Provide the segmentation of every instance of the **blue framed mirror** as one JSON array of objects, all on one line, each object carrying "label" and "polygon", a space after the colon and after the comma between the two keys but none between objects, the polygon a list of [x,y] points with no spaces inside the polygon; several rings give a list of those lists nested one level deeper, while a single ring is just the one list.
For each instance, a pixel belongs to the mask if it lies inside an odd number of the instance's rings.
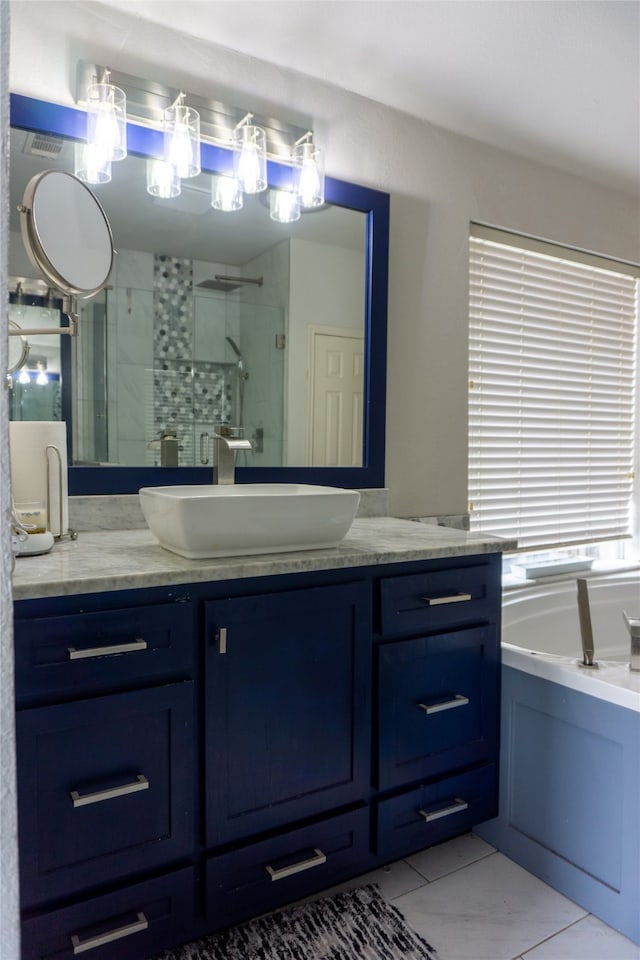
[{"label": "blue framed mirror", "polygon": [[[325,206],[304,214],[296,224],[275,224],[269,220],[268,192],[250,197],[243,210],[231,214],[211,209],[211,176],[229,168],[230,150],[202,143],[202,174],[184,189],[177,202],[151,197],[146,190],[147,159],[162,153],[159,131],[128,123],[129,157],[113,166],[112,182],[91,186],[110,220],[117,256],[106,290],[82,304],[72,384],[63,379],[64,409],[71,410],[69,485],[70,495],[135,494],[141,486],[210,482],[213,427],[218,421],[241,426],[255,449],[238,460],[236,482],[299,482],[363,488],[384,486],[384,455],[389,217],[389,194],[327,177]],[[29,178],[42,169],[73,169],[75,144],[85,138],[85,112],[11,94],[11,208],[10,277],[29,282],[24,261],[14,247],[19,241],[12,213]],[[180,466],[161,465],[159,438],[166,431],[177,433]],[[287,186],[291,173],[288,165],[268,162],[269,189]],[[342,394],[334,392],[330,375],[343,367],[354,375]]]}]

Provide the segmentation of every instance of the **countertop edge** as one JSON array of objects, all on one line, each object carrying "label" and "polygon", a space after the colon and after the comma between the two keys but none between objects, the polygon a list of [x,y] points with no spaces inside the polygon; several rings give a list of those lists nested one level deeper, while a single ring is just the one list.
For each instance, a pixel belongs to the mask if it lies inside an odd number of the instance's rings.
[{"label": "countertop edge", "polygon": [[13,597],[15,601],[113,591],[243,579],[309,572],[317,572],[452,557],[504,552],[515,548],[515,542],[493,536],[471,533],[451,528],[386,517],[357,519],[341,544],[327,549],[205,560],[187,560],[170,553],[160,546],[148,530],[128,530],[82,534],[77,541],[64,541],[55,545],[51,553],[38,557],[20,557],[16,559],[13,578]]}]

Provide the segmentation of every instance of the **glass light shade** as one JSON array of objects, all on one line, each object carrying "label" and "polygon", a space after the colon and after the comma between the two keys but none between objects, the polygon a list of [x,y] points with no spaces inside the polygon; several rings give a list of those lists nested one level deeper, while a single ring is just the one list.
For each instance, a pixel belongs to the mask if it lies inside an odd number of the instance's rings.
[{"label": "glass light shade", "polygon": [[236,178],[224,175],[213,175],[211,182],[211,205],[214,209],[226,212],[232,212],[241,209],[243,205],[243,197],[239,182]]},{"label": "glass light shade", "polygon": [[87,92],[87,143],[93,145],[101,165],[106,161],[117,161],[125,158],[127,154],[126,101],[125,92],[109,83],[96,83],[89,86]]},{"label": "glass light shade", "polygon": [[147,192],[151,195],[163,199],[170,199],[179,196],[181,192],[181,184],[175,167],[164,160],[156,159],[146,161],[147,185]]},{"label": "glass light shade", "polygon": [[48,377],[44,370],[43,366],[40,364],[38,364],[38,371],[36,379],[36,384],[43,386],[48,384]]},{"label": "glass light shade", "polygon": [[266,134],[262,128],[248,124],[236,128],[234,135],[234,174],[244,192],[248,194],[256,194],[266,189],[267,185],[266,158]]},{"label": "glass light shade", "polygon": [[111,161],[106,159],[102,151],[95,148],[92,144],[76,143],[74,149],[75,161],[74,165],[75,175],[81,180],[90,184],[98,184],[111,182]]},{"label": "glass light shade", "polygon": [[283,190],[270,190],[270,218],[276,222],[285,223],[291,223],[299,220],[301,215],[300,204],[297,196],[294,192]]},{"label": "glass light shade", "polygon": [[174,166],[178,177],[185,179],[197,176],[201,171],[200,148],[200,117],[197,111],[181,103],[177,103],[164,111],[164,160]]},{"label": "glass light shade", "polygon": [[305,141],[296,145],[294,150],[295,176],[296,191],[302,208],[314,208],[322,205],[325,199],[324,190],[325,179],[324,170],[324,160],[322,150],[312,142]]},{"label": "glass light shade", "polygon": [[29,374],[24,366],[21,370],[19,375],[17,379],[19,383],[25,385],[30,383],[31,379]]}]

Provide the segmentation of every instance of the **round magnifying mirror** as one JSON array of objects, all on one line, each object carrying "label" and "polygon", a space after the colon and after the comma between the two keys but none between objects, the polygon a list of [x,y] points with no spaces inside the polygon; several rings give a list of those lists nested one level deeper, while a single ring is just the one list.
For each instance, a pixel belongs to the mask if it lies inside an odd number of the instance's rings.
[{"label": "round magnifying mirror", "polygon": [[113,265],[113,240],[110,226],[100,202],[86,185],[72,174],[62,171],[48,170],[34,176],[26,186],[20,211],[22,236],[29,258],[50,285],[70,296],[91,297],[101,290],[106,283]]},{"label": "round magnifying mirror", "polygon": [[27,360],[29,353],[29,344],[25,337],[18,333],[22,329],[15,321],[10,319],[9,322],[9,329],[15,331],[17,335],[9,337],[9,349],[7,373],[11,374],[21,368]]}]

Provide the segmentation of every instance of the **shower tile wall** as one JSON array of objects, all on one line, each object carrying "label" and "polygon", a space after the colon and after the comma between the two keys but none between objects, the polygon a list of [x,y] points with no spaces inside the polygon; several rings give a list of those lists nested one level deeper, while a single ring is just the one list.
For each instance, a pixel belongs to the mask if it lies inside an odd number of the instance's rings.
[{"label": "shower tile wall", "polygon": [[286,462],[285,453],[287,441],[285,382],[285,358],[288,353],[288,338],[286,350],[276,347],[276,335],[288,334],[289,274],[289,239],[273,246],[243,266],[242,272],[252,277],[263,277],[263,286],[247,286],[240,291],[241,318],[247,317],[242,325],[240,343],[250,375],[246,385],[244,413],[246,435],[252,437],[257,429],[263,430],[263,451],[254,450],[250,455],[251,465],[281,465]]},{"label": "shower tile wall", "polygon": [[[154,259],[154,345],[153,412],[152,435],[157,436],[163,430],[169,428],[177,431],[181,464],[210,463],[210,439],[215,423],[234,421],[233,403],[235,374],[234,365],[223,362],[226,330],[226,302],[194,295],[194,266],[192,261],[158,254]],[[209,270],[224,270],[223,266],[209,265]]]},{"label": "shower tile wall", "polygon": [[147,460],[147,442],[144,405],[146,373],[153,365],[153,254],[138,251],[120,250],[116,259],[115,271],[112,277],[112,284],[107,291],[107,302],[108,456],[110,462],[126,465],[143,465]]},{"label": "shower tile wall", "polygon": [[[148,446],[166,428],[174,429],[178,434],[181,464],[211,464],[212,431],[217,422],[238,423],[239,386],[236,356],[227,338],[239,345],[250,373],[245,385],[250,417],[245,425],[249,437],[258,426],[264,428],[265,454],[255,454],[257,462],[282,463],[282,379],[283,351],[274,349],[275,335],[286,331],[286,311],[266,304],[286,302],[288,267],[287,244],[281,244],[266,257],[260,258],[245,268],[135,251],[120,250],[107,297],[108,332],[107,338],[109,461],[126,465],[158,465],[160,452]],[[246,287],[228,294],[198,286],[216,274],[240,273],[265,276],[264,287]]]},{"label": "shower tile wall", "polygon": [[166,428],[176,429],[180,440],[180,464],[200,463],[200,432],[211,433],[215,422],[231,422],[234,416],[235,366],[225,343],[225,336],[235,333],[237,325],[223,294],[194,299],[194,267],[208,271],[230,272],[223,264],[195,264],[189,260],[135,251],[120,250],[108,295],[107,363],[109,380],[108,420],[109,424],[109,461],[127,465],[154,465],[159,463],[159,450],[149,449],[149,444]]}]

